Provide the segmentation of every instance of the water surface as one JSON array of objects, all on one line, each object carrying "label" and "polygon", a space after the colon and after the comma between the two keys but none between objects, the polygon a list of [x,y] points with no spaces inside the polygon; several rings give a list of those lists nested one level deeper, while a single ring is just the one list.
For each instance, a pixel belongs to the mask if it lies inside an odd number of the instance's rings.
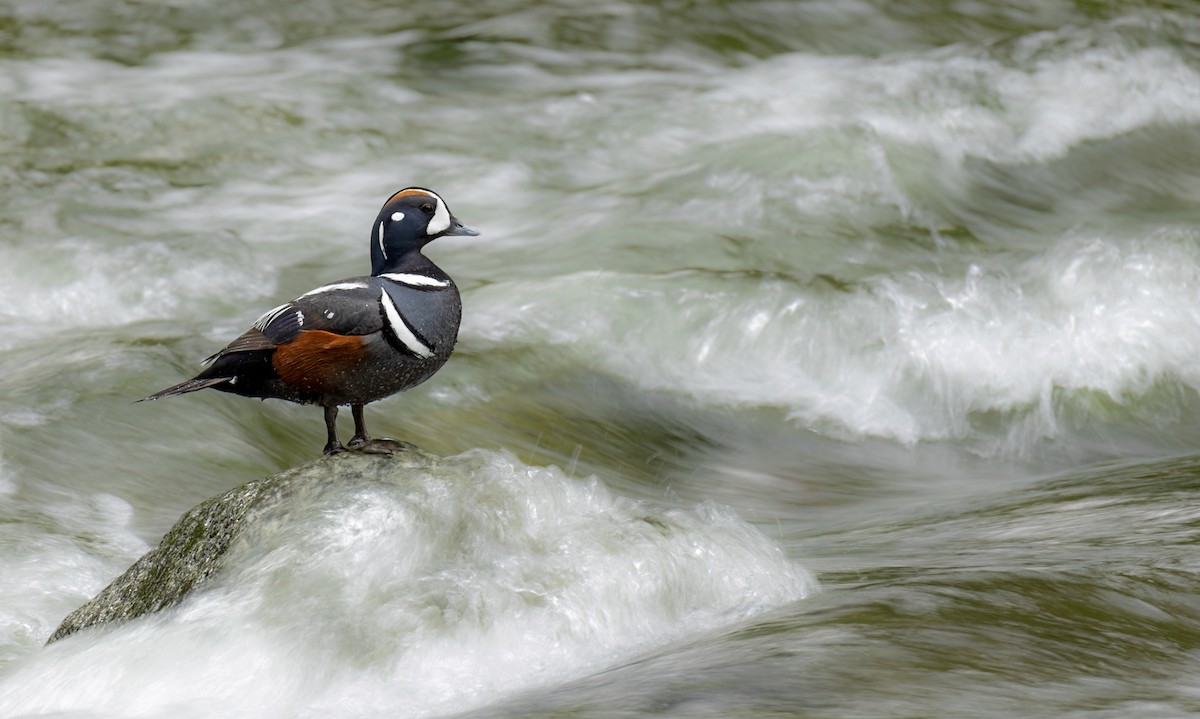
[{"label": "water surface", "polygon": [[[17,1],[0,10],[0,643],[0,715],[9,716],[1179,716],[1200,710],[1195,491],[1200,477],[1200,174],[1200,16],[1185,3],[584,2],[163,4]],[[428,384],[367,408],[371,427],[449,458],[409,496],[354,486],[286,522],[291,534],[240,561],[231,577],[172,612],[41,648],[59,621],[148,549],[183,511],[213,494],[313,458],[325,441],[317,410],[212,393],[135,406],[131,401],[178,381],[266,309],[322,283],[366,272],[370,220],[389,193],[412,183],[436,189],[482,237],[440,239],[427,251],[463,288],[464,321],[455,358]]]}]

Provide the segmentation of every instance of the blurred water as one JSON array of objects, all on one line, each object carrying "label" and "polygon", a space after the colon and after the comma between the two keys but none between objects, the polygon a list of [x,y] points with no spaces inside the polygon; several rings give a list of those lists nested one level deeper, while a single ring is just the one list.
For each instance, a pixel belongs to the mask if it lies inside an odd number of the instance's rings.
[{"label": "blurred water", "polygon": [[314,716],[342,715],[423,716],[476,705],[521,688],[542,686],[581,676],[673,640],[719,627],[802,598],[816,589],[812,578],[731,510],[708,504],[691,511],[661,511],[611,495],[597,480],[571,480],[555,469],[526,468],[503,454],[472,451],[399,484],[350,476],[271,512],[230,549],[230,576],[175,611],[107,633],[73,638],[33,656],[4,681],[0,712],[82,712],[88,715],[139,714]]},{"label": "blurred water", "polygon": [[[770,715],[1175,716],[1198,710],[1193,495],[1200,414],[1200,204],[1200,15],[1180,3],[589,2],[160,4],[14,1],[0,9],[0,653],[0,705],[9,715],[445,715]],[[186,508],[222,490],[314,457],[324,440],[318,411],[215,394],[133,406],[132,400],[177,381],[279,299],[366,269],[370,219],[388,193],[411,183],[435,188],[483,237],[439,239],[428,251],[464,288],[464,323],[456,356],[429,384],[368,408],[373,429],[452,457],[417,526],[390,500],[364,506],[352,487],[330,499],[346,514],[328,527],[296,517],[296,547],[334,535],[353,539],[325,568],[391,561],[402,536],[453,521],[476,527],[421,562],[377,577],[382,594],[335,576],[314,593],[287,572],[269,592],[252,557],[235,580],[174,614],[40,648],[59,620],[147,550]],[[514,582],[494,553],[472,554],[518,521],[504,506],[570,517],[565,535],[591,546],[666,566],[687,556],[686,546],[640,544],[616,530],[629,512],[678,517],[725,588],[708,594],[702,577],[662,574],[643,603],[619,597],[627,567],[548,546],[508,546],[509,557],[544,584],[566,565],[582,569],[574,608],[530,629],[508,593],[464,590]],[[296,594],[310,598],[319,628],[279,644],[291,620],[260,613]],[[471,595],[481,613],[431,616],[420,603]],[[503,499],[460,487],[467,477],[512,491]],[[600,502],[578,516],[560,503],[580,492]],[[380,528],[369,542],[347,522]]]}]

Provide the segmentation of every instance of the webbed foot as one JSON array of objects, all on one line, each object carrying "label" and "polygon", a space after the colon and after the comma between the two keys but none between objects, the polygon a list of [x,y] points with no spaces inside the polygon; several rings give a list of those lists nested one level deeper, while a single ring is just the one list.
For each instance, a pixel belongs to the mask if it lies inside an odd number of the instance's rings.
[{"label": "webbed foot", "polygon": [[348,442],[347,447],[351,450],[371,454],[375,454],[390,455],[404,450],[404,446],[400,443],[394,440],[386,438],[373,438],[356,435]]}]

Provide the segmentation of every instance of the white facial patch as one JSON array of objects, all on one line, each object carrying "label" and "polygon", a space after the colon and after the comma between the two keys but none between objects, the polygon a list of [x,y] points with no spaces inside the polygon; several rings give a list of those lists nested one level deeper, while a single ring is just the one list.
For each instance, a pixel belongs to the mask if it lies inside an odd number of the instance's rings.
[{"label": "white facial patch", "polygon": [[450,282],[422,275],[405,273],[385,273],[380,276],[399,283],[415,287],[448,287]]},{"label": "white facial patch", "polygon": [[391,330],[403,345],[419,357],[426,358],[433,356],[433,350],[418,339],[398,311],[387,292],[384,289],[381,293],[381,301],[386,319]]},{"label": "white facial patch", "polygon": [[339,283],[334,283],[316,288],[305,293],[300,297],[306,297],[322,293],[347,290],[363,289],[367,287],[366,283],[356,282],[343,282]]},{"label": "white facial patch", "polygon": [[405,216],[404,213],[398,212],[394,212],[391,216],[391,220],[394,222],[398,222],[403,220]]},{"label": "white facial patch", "polygon": [[384,222],[381,221],[378,228],[378,244],[381,252],[385,260],[388,257],[384,245]]},{"label": "white facial patch", "polygon": [[426,234],[431,236],[439,234],[449,229],[450,225],[450,214],[445,203],[436,195],[430,193],[436,202],[436,210],[427,227]]}]

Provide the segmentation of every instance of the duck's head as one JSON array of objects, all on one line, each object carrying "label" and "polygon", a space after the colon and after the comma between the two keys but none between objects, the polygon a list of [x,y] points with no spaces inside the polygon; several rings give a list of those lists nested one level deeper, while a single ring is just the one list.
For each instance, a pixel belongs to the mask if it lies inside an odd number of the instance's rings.
[{"label": "duck's head", "polygon": [[419,250],[432,240],[444,236],[474,236],[480,234],[477,230],[463,223],[453,216],[444,200],[431,190],[417,187],[410,187],[395,193],[385,202],[376,219],[372,231],[371,253],[373,270],[376,274],[406,254]]}]

